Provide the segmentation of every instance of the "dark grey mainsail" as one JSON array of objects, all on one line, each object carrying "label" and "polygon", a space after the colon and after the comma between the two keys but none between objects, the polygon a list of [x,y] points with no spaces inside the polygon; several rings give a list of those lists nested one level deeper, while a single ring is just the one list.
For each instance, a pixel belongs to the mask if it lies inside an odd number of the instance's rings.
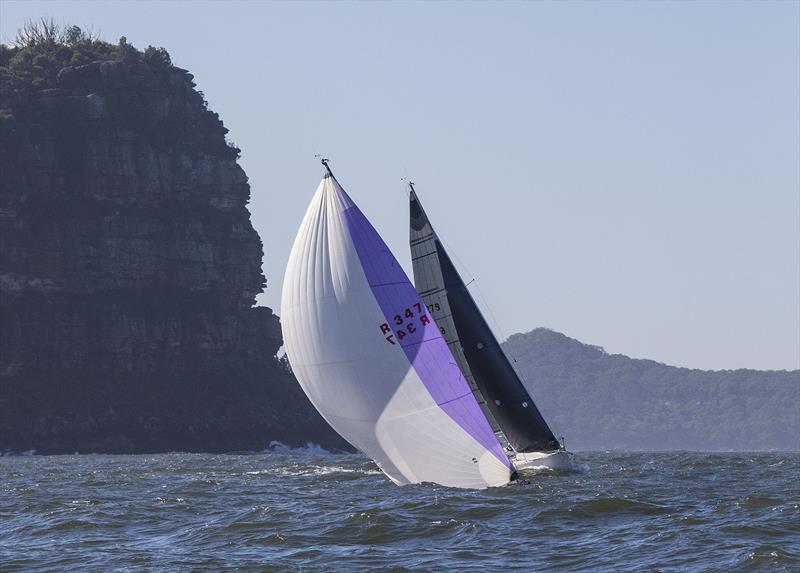
[{"label": "dark grey mainsail", "polygon": [[410,188],[410,240],[415,286],[434,318],[484,412],[496,431],[500,430],[516,453],[557,451],[560,445],[507,358],[440,241],[423,209],[411,183]]}]

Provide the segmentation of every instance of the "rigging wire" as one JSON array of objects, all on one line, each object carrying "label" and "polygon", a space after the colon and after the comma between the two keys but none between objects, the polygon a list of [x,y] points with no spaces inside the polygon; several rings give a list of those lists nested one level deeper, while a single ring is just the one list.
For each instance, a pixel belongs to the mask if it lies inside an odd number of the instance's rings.
[{"label": "rigging wire", "polygon": [[[501,339],[507,341],[506,331],[501,327],[497,318],[482,291],[476,281],[476,277],[472,274],[458,255],[455,250],[451,248],[450,244],[437,235],[439,239],[448,252],[471,279],[465,283],[465,289],[476,282],[476,293],[481,303],[479,308],[485,310],[484,314],[488,314],[491,325],[490,326]],[[516,366],[518,363],[517,357],[503,349],[501,344],[501,350],[512,363],[512,367],[519,377],[525,388],[538,408],[543,417],[545,416],[542,406],[541,400],[538,400],[533,390],[533,386],[529,379]],[[553,416],[547,416],[547,418],[550,428],[558,439],[562,434]],[[405,176],[401,180],[408,183],[407,171]],[[409,191],[404,187],[406,195],[410,197]]]},{"label": "rigging wire", "polygon": [[[440,242],[445,246],[446,250],[471,279],[468,283],[465,284],[465,288],[475,283],[475,291],[480,301],[480,307],[489,317],[493,331],[497,334],[499,334],[501,339],[507,342],[508,340],[505,329],[502,328],[486,298],[481,290],[476,278],[448,243],[439,237]],[[531,396],[531,398],[539,409],[543,417],[545,416],[542,406],[542,402],[534,394],[533,385],[525,374],[516,366],[518,363],[516,356],[504,349],[501,344],[501,349],[511,361],[514,370],[520,378],[525,388]],[[555,421],[555,417],[548,415],[546,419],[556,437],[563,435]]]}]

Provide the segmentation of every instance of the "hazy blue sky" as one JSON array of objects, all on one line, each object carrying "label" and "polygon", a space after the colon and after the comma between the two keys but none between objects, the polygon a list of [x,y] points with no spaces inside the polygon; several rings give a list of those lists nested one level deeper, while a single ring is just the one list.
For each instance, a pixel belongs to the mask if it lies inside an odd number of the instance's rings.
[{"label": "hazy blue sky", "polygon": [[25,20],[43,15],[96,30],[111,42],[123,34],[135,47],[165,46],[176,65],[188,68],[242,150],[242,164],[251,179],[253,221],[264,242],[268,289],[259,302],[278,309],[284,266],[301,217],[322,173],[313,153],[330,156],[336,175],[410,272],[406,194],[401,178],[410,175],[434,224],[496,316],[502,336],[544,325],[608,350],[695,368],[799,368],[800,356],[800,2],[445,3],[87,2],[0,2],[0,34],[7,43]]}]

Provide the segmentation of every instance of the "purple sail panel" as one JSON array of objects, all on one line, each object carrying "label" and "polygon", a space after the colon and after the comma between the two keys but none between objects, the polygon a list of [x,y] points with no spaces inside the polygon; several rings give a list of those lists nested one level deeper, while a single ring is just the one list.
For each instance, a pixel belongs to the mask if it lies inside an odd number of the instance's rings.
[{"label": "purple sail panel", "polygon": [[400,345],[422,382],[437,404],[463,429],[509,468],[511,464],[480,408],[439,330],[420,297],[403,270],[379,235],[357,207],[354,205],[344,210],[352,240],[372,291],[386,319],[384,324],[376,325],[376,329],[386,338],[388,344]]}]

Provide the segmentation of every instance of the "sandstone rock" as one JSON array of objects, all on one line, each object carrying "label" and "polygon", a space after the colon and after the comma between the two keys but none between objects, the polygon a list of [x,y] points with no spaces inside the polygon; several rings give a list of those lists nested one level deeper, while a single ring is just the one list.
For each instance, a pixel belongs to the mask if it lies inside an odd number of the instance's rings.
[{"label": "sandstone rock", "polygon": [[347,447],[317,414],[293,378],[274,357],[282,342],[279,321],[269,308],[252,306],[266,282],[261,270],[262,246],[246,207],[250,192],[246,175],[236,161],[239,151],[225,143],[226,130],[216,114],[208,110],[186,70],[127,61],[99,61],[61,69],[38,90],[34,86],[2,85],[0,95],[0,239],[0,452],[35,449],[41,453],[259,450],[275,439],[294,445],[313,441],[329,447]]}]

